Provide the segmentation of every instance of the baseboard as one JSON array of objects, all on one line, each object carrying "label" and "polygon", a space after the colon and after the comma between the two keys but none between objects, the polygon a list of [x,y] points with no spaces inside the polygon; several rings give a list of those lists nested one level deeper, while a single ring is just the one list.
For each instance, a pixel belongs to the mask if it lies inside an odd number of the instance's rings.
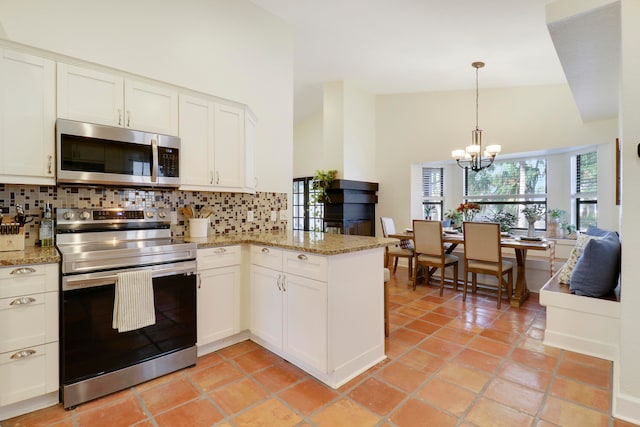
[{"label": "baseboard", "polygon": [[59,404],[59,391],[55,391],[47,394],[11,404],[1,407],[0,408],[0,421],[6,420],[51,406]]},{"label": "baseboard", "polygon": [[551,330],[547,327],[544,337],[543,344],[595,357],[612,361],[616,361],[618,357],[618,347],[612,344],[567,334]]},{"label": "baseboard", "polygon": [[614,417],[634,424],[640,425],[640,399],[621,393],[614,393],[612,413]]}]

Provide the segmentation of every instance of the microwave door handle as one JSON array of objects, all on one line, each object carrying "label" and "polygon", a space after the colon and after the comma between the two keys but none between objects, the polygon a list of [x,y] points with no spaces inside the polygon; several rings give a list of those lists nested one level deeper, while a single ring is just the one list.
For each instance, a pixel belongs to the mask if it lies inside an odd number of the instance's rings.
[{"label": "microwave door handle", "polygon": [[151,139],[152,155],[152,159],[151,178],[151,182],[157,182],[158,174],[158,148],[157,141],[156,137]]}]

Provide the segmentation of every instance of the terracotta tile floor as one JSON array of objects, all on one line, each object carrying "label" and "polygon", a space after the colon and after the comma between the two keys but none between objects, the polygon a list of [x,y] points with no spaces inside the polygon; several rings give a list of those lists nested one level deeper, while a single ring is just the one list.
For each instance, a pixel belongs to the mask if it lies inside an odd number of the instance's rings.
[{"label": "terracotta tile floor", "polygon": [[611,417],[612,363],[606,361],[541,345],[546,317],[544,307],[539,306],[536,293],[518,310],[505,304],[497,311],[495,298],[490,296],[469,296],[466,304],[461,301],[461,293],[447,289],[441,298],[438,287],[420,284],[415,292],[407,285],[407,269],[399,269],[389,285],[391,334],[386,343],[388,359],[336,390],[331,389],[253,342],[246,341],[201,358],[196,366],[79,406],[70,412],[57,406],[1,422],[2,427],[25,426],[87,427],[150,426],[160,427],[201,426],[350,426],[538,426],[599,426],[620,427],[633,425]]}]

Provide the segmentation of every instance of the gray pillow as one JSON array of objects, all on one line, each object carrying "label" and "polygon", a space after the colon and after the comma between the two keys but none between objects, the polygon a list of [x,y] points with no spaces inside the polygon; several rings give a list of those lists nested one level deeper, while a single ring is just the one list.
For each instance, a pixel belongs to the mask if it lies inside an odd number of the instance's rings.
[{"label": "gray pillow", "polygon": [[576,264],[570,279],[570,291],[577,295],[595,297],[600,297],[609,294],[616,288],[621,266],[621,246],[617,233],[611,232],[606,235],[601,239],[592,239],[588,241],[581,256]]}]

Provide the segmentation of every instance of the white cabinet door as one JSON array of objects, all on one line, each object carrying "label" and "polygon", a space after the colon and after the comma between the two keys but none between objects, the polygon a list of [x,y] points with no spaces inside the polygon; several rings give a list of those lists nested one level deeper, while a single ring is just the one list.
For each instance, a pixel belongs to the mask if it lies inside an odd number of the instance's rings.
[{"label": "white cabinet door", "polygon": [[59,364],[58,349],[58,341],[44,345],[36,346],[0,354],[0,393],[0,407],[6,405],[46,394],[57,390],[59,386],[58,379]]},{"label": "white cabinet door", "polygon": [[308,364],[322,372],[326,372],[327,368],[327,284],[322,282],[286,273],[283,286],[283,293],[285,297],[284,306],[285,310],[284,319],[285,330],[284,335],[284,351],[293,357]]},{"label": "white cabinet door", "polygon": [[230,266],[199,271],[199,281],[197,299],[197,307],[198,347],[232,335],[239,332],[240,318],[240,266]]},{"label": "white cabinet door", "polygon": [[251,330],[254,335],[260,338],[277,350],[283,349],[283,298],[281,288],[282,273],[271,269],[253,265],[251,269]]},{"label": "white cabinet door", "polygon": [[251,192],[255,191],[258,184],[258,178],[255,171],[255,154],[256,132],[257,121],[252,114],[245,112],[246,119],[245,120],[245,176],[244,180],[246,189]]},{"label": "white cabinet door", "polygon": [[178,98],[177,91],[136,80],[125,79],[120,76],[66,64],[58,63],[58,117],[73,120],[113,126],[124,127],[146,131],[172,135],[178,135]]},{"label": "white cabinet door", "polygon": [[124,79],[118,76],[62,63],[58,63],[58,97],[57,101],[58,117],[71,120],[121,127],[125,125],[124,96]]},{"label": "white cabinet door", "polygon": [[124,126],[129,128],[171,135],[178,135],[178,96],[177,91],[138,81],[126,79],[125,82],[125,121]]},{"label": "white cabinet door", "polygon": [[3,175],[2,183],[40,184],[51,185],[55,183],[55,65],[53,61],[30,55],[2,49],[0,61],[0,153],[0,174]]},{"label": "white cabinet door", "polygon": [[213,104],[207,100],[185,95],[180,95],[179,125],[181,142],[180,163],[181,186],[206,187],[213,185]]},{"label": "white cabinet door", "polygon": [[245,124],[244,109],[221,104],[215,104],[214,117],[214,152],[215,174],[215,185],[222,187],[230,187],[239,188],[244,187],[245,169],[244,161],[245,152],[244,148],[245,140],[245,135],[244,130]]}]

